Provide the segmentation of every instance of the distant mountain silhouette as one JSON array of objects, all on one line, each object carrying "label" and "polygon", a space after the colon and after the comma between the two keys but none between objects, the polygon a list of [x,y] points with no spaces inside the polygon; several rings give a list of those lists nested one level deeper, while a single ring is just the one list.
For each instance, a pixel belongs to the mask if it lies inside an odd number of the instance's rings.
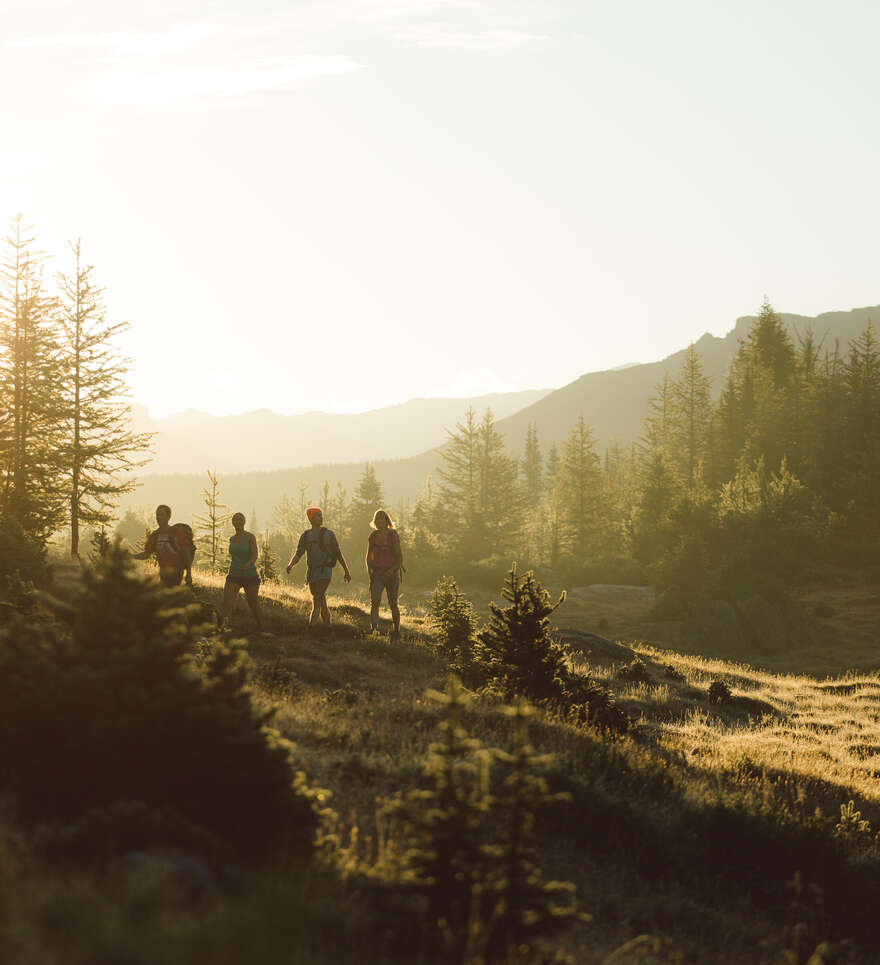
[{"label": "distant mountain silhouette", "polygon": [[[625,446],[639,439],[648,404],[665,372],[677,377],[686,348],[660,361],[586,374],[558,390],[453,400],[418,400],[356,416],[330,416],[318,413],[293,417],[256,413],[221,418],[185,413],[168,421],[181,427],[172,434],[173,446],[190,449],[188,459],[199,474],[183,475],[145,475],[142,486],[123,501],[125,506],[170,502],[179,520],[199,509],[198,501],[207,468],[219,467],[224,500],[245,512],[255,506],[261,523],[269,523],[272,510],[284,493],[294,494],[300,481],[308,484],[310,496],[316,499],[323,481],[340,482],[350,493],[363,470],[364,460],[373,461],[390,507],[417,495],[428,474],[435,475],[441,460],[443,429],[454,427],[470,403],[480,415],[490,405],[512,453],[521,452],[528,423],[535,422],[544,455],[552,442],[563,443],[581,412],[594,431],[600,452],[615,441]],[[850,341],[862,332],[869,319],[880,324],[880,306],[808,317],[780,314],[796,341],[810,330],[819,342],[832,349],[836,341],[844,354]],[[744,316],[722,339],[705,333],[696,344],[716,398],[740,340],[751,328],[756,316]],[[416,445],[420,430],[406,425],[409,419],[426,419],[439,444],[406,458],[387,458],[392,454],[404,457],[406,447]],[[303,421],[297,431],[313,431],[312,442],[282,443],[276,425],[286,419]],[[245,471],[246,465],[253,465],[263,452],[271,453],[271,464],[300,462],[300,468],[279,468],[272,471]],[[319,457],[321,432],[331,432],[334,457]]]},{"label": "distant mountain silhouette", "polygon": [[406,458],[443,444],[447,429],[454,426],[470,404],[480,412],[491,406],[497,418],[503,418],[543,397],[550,389],[493,394],[463,399],[412,399],[404,403],[357,414],[335,414],[315,412],[289,416],[263,409],[237,415],[217,416],[190,409],[163,419],[151,419],[144,406],[135,406],[133,412],[137,430],[157,432],[154,448],[156,455],[148,470],[149,474],[200,472],[209,467],[222,473],[280,469],[300,465]]},{"label": "distant mountain silhouette", "polygon": [[[687,347],[660,361],[587,374],[503,419],[498,424],[513,451],[520,452],[528,424],[534,422],[544,453],[553,441],[562,444],[581,412],[594,431],[600,452],[616,441],[624,446],[640,438],[649,401],[667,371],[673,379],[678,376]],[[880,328],[880,306],[843,312],[831,312],[812,317],[779,313],[795,341],[812,331],[817,341],[832,349],[836,340],[844,353],[849,342],[863,331],[870,318]],[[745,316],[738,319],[734,328],[722,339],[705,333],[696,343],[706,375],[712,380],[713,397],[718,396],[740,340],[752,327],[756,316]]]}]

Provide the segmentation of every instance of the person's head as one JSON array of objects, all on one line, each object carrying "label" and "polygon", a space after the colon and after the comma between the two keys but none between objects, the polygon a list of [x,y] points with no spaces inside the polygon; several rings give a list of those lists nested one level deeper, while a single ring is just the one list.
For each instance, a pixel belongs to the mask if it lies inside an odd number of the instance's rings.
[{"label": "person's head", "polygon": [[172,512],[170,507],[164,504],[160,504],[157,508],[155,514],[156,520],[160,527],[168,524],[171,518]]},{"label": "person's head", "polygon": [[378,509],[375,513],[371,523],[372,528],[375,530],[388,528],[393,529],[394,525],[389,513],[383,509]]},{"label": "person's head", "polygon": [[306,515],[313,528],[317,528],[323,525],[323,517],[322,510],[316,507],[312,507],[306,510]]},{"label": "person's head", "polygon": [[246,520],[244,515],[240,512],[235,512],[231,518],[232,525],[237,533],[243,532]]}]

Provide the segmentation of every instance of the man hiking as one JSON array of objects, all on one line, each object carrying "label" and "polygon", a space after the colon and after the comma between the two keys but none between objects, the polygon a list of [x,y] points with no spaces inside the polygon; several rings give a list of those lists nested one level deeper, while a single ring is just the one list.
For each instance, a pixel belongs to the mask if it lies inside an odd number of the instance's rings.
[{"label": "man hiking", "polygon": [[351,575],[334,533],[323,526],[323,516],[321,508],[313,507],[306,510],[306,515],[311,525],[300,537],[296,551],[286,568],[288,575],[304,554],[307,555],[307,581],[313,600],[313,605],[309,621],[309,626],[316,626],[319,618],[326,628],[332,623],[326,599],[326,593],[332,577],[332,569],[338,560],[343,569],[345,583],[351,582]]},{"label": "man hiking", "polygon": [[192,587],[192,575],[191,570],[194,547],[191,528],[185,524],[170,525],[172,511],[167,505],[161,504],[156,508],[156,520],[159,526],[147,538],[144,549],[141,553],[131,555],[133,559],[145,560],[155,555],[159,566],[159,577],[164,586],[171,588],[179,585],[184,577],[187,586]]}]

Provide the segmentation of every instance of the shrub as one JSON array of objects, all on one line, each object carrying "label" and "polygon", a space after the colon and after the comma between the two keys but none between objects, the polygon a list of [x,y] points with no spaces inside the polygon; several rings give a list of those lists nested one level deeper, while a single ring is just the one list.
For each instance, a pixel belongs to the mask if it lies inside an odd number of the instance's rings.
[{"label": "shrub", "polygon": [[451,669],[460,671],[465,670],[473,663],[474,638],[478,627],[477,617],[471,604],[459,590],[455,579],[445,575],[437,582],[430,601],[431,625],[435,632],[438,648],[449,663]]},{"label": "shrub", "polygon": [[643,660],[639,658],[635,658],[632,662],[620,668],[617,673],[617,677],[622,680],[635,683],[645,683],[650,682],[652,678],[647,666]]},{"label": "shrub", "polygon": [[567,648],[555,641],[550,632],[549,617],[565,599],[564,592],[553,605],[548,593],[529,571],[520,578],[514,563],[505,581],[501,594],[511,604],[506,608],[490,602],[491,620],[478,637],[481,647],[480,659],[488,675],[497,682],[508,696],[523,695],[538,700],[564,697],[566,691],[565,684],[569,676]]},{"label": "shrub", "polygon": [[309,791],[302,776],[293,774],[292,747],[267,726],[271,715],[257,711],[250,699],[244,655],[239,648],[215,644],[198,670],[188,654],[195,632],[187,626],[186,590],[162,590],[155,581],[138,576],[125,553],[116,546],[96,571],[83,570],[83,591],[69,618],[70,627],[37,628],[18,621],[0,632],[0,764],[3,783],[19,804],[22,817],[31,825],[89,824],[88,815],[130,803],[172,815],[212,836],[222,848],[246,863],[281,854],[302,860],[310,855],[318,820],[314,793]]},{"label": "shrub", "polygon": [[732,695],[730,688],[724,681],[718,680],[713,680],[708,689],[708,699],[710,703],[717,704],[731,703]]},{"label": "shrub", "polygon": [[27,536],[18,522],[10,517],[5,517],[0,520],[0,597],[6,591],[10,581],[15,585],[21,581],[28,582],[38,586],[45,586],[50,581],[44,546]]}]

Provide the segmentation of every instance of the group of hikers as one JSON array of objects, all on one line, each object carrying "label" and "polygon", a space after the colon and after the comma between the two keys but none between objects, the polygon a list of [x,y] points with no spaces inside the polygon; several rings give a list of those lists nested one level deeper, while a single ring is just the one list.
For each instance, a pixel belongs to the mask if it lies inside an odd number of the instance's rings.
[{"label": "group of hikers", "polygon": [[[334,532],[324,526],[323,513],[317,506],[305,510],[310,527],[301,534],[295,551],[286,567],[287,574],[305,555],[307,560],[306,580],[312,597],[309,625],[330,627],[331,618],[326,596],[336,563],[341,564],[345,584],[351,582],[351,573]],[[371,632],[378,631],[379,609],[384,592],[392,615],[392,637],[399,637],[400,615],[398,600],[403,559],[399,535],[388,512],[379,508],[372,518],[365,559],[369,580],[371,603]],[[229,567],[225,581],[221,628],[227,627],[239,592],[243,588],[248,605],[260,632],[265,634],[259,600],[260,576],[256,566],[259,554],[256,536],[245,529],[246,517],[238,511],[230,518],[234,531],[229,540]],[[192,588],[192,567],[195,549],[191,528],[185,524],[171,524],[171,508],[163,504],[156,508],[157,529],[148,535],[143,551],[132,555],[134,559],[156,558],[161,582],[167,587],[179,586],[183,581]]]}]

